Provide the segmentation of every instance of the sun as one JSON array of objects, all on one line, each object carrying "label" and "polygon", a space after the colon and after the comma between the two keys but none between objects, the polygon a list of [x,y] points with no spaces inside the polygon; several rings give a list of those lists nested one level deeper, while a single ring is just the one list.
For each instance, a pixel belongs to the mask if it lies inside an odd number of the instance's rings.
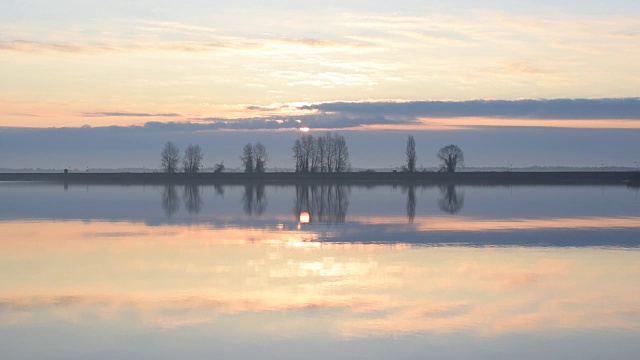
[{"label": "sun", "polygon": [[308,132],[310,129],[311,128],[304,126],[306,127],[302,127],[301,126],[300,131],[304,132]]}]

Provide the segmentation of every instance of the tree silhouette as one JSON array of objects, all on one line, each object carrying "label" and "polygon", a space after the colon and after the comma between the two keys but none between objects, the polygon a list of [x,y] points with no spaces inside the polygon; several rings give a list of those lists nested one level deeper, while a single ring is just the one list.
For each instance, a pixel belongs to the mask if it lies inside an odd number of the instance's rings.
[{"label": "tree silhouette", "polygon": [[225,169],[224,162],[223,162],[215,164],[214,173],[221,173],[225,171]]},{"label": "tree silhouette", "polygon": [[452,173],[456,171],[456,168],[460,167],[464,165],[464,156],[462,150],[456,145],[452,144],[444,147],[439,150],[437,157],[443,162],[440,166],[440,172],[448,172]]},{"label": "tree silhouette", "polygon": [[247,173],[252,173],[254,170],[254,157],[253,153],[254,153],[253,147],[251,143],[248,143],[244,146],[242,154],[240,157],[241,160],[244,168],[244,172]]},{"label": "tree silhouette", "polygon": [[165,145],[161,153],[161,164],[163,172],[168,173],[173,173],[177,172],[178,168],[178,163],[180,158],[179,151],[178,147],[176,145],[169,141]]},{"label": "tree silhouette", "polygon": [[343,172],[348,170],[350,166],[349,161],[349,154],[347,144],[344,137],[333,133],[328,132],[324,135],[316,138],[311,135],[304,134],[301,138],[296,140],[292,148],[296,172]]},{"label": "tree silhouette", "polygon": [[292,145],[293,156],[295,163],[295,172],[304,172],[303,154],[302,143],[300,139],[296,139],[293,146]]},{"label": "tree silhouette", "polygon": [[185,149],[183,160],[183,169],[185,173],[196,173],[200,171],[202,167],[203,154],[200,145],[190,145]]},{"label": "tree silhouette", "polygon": [[264,173],[265,171],[266,162],[268,158],[266,147],[261,143],[259,142],[254,145],[253,150],[254,162],[255,166],[254,170],[258,173]]},{"label": "tree silhouette", "polygon": [[348,149],[345,138],[342,136],[336,135],[333,143],[335,147],[334,158],[335,158],[335,162],[334,166],[335,172],[343,172],[349,170],[350,165],[349,164],[349,154]]},{"label": "tree silhouette", "polygon": [[417,158],[416,154],[415,143],[414,137],[410,135],[407,139],[406,146],[406,153],[407,161],[406,170],[409,172],[415,172],[416,168],[416,162]]}]

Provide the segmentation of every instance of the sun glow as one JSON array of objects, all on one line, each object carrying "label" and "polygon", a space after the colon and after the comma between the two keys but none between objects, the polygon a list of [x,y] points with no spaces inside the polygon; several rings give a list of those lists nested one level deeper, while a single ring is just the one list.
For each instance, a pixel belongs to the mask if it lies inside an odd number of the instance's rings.
[{"label": "sun glow", "polygon": [[299,222],[305,224],[310,222],[310,216],[309,212],[302,212],[300,213]]},{"label": "sun glow", "polygon": [[311,131],[310,130],[310,128],[305,126],[306,127],[302,127],[301,126],[300,131],[305,132]]}]

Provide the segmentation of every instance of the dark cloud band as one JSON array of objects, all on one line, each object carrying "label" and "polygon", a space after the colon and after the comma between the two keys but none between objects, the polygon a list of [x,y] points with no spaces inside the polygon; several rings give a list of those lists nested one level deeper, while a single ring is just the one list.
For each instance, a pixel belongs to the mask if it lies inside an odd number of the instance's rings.
[{"label": "dark cloud band", "polygon": [[572,99],[482,100],[460,101],[425,101],[403,102],[359,102],[355,103],[343,102],[324,103],[300,107],[304,110],[316,110],[322,113],[340,114],[346,116],[422,117],[443,118],[470,117],[506,118],[519,119],[611,119],[640,119],[640,98],[617,98],[613,99]]},{"label": "dark cloud band", "polygon": [[[179,121],[167,122],[149,121],[142,128],[148,130],[173,131],[228,130],[267,130],[294,129],[304,126],[319,129],[351,129],[371,125],[404,125],[417,123],[419,118],[448,118],[477,117],[506,119],[551,120],[640,120],[640,98],[621,98],[619,99],[563,99],[541,100],[476,100],[456,102],[452,101],[378,102],[338,102],[314,104],[299,107],[300,110],[313,110],[317,112],[301,115],[263,116],[235,119],[227,119],[215,117],[191,118],[175,113],[100,112],[82,113],[86,117],[133,117],[182,118],[192,122]],[[542,121],[539,126],[547,126]],[[257,110],[253,106],[248,110]]]}]

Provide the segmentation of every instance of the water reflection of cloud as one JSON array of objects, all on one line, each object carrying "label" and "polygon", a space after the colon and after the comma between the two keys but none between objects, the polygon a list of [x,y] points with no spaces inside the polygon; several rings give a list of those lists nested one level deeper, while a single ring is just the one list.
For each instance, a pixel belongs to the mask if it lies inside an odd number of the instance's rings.
[{"label": "water reflection of cloud", "polygon": [[97,232],[87,233],[86,236],[89,237],[102,238],[100,237],[107,238],[111,237],[114,238],[130,237],[141,236],[145,236],[149,234],[148,232],[143,232],[141,231],[137,232],[115,231],[107,231],[105,232]]},{"label": "water reflection of cloud", "polygon": [[[4,325],[67,321],[81,326],[95,322],[117,326],[152,328],[176,328],[197,324],[234,327],[240,320],[252,326],[237,327],[236,331],[254,331],[263,335],[285,328],[295,334],[312,331],[323,331],[339,337],[432,332],[465,332],[485,336],[523,332],[540,332],[552,329],[618,329],[640,331],[640,291],[637,279],[637,251],[590,248],[521,248],[413,247],[403,244],[326,243],[302,240],[309,232],[250,229],[221,229],[187,226],[153,227],[132,223],[41,222],[3,225],[0,249],[0,323]],[[105,236],[117,230],[132,234],[124,239]],[[97,236],[86,242],[88,233]],[[164,236],[168,228],[172,236]]]},{"label": "water reflection of cloud", "polygon": [[[566,218],[525,218],[499,219],[468,217],[453,217],[436,216],[425,218],[414,218],[414,224],[419,231],[444,231],[469,232],[523,230],[585,229],[633,229],[640,228],[640,217],[588,217]],[[402,217],[363,217],[355,216],[350,218],[351,222],[364,224],[387,225],[403,224],[406,220]]]},{"label": "water reflection of cloud", "polygon": [[[275,330],[288,328],[297,332],[329,331],[338,337],[381,336],[410,333],[441,333],[462,332],[485,336],[532,332],[543,332],[555,329],[573,329],[586,330],[605,329],[640,331],[640,310],[637,305],[640,297],[627,295],[622,299],[611,300],[605,295],[548,299],[547,291],[542,296],[517,295],[490,302],[470,298],[446,300],[419,297],[394,299],[378,294],[365,298],[324,296],[320,297],[290,296],[289,300],[282,296],[264,295],[260,298],[232,297],[223,298],[195,296],[178,297],[164,296],[144,296],[133,294],[111,295],[35,295],[29,298],[4,297],[0,305],[0,322],[3,326],[44,322],[67,322],[82,326],[97,322],[119,326],[153,328],[177,328],[199,324],[211,324],[233,327],[232,318],[248,317],[266,319],[270,325],[267,330],[256,323],[242,332],[267,333]],[[307,328],[317,317],[325,319],[324,329]]]}]

